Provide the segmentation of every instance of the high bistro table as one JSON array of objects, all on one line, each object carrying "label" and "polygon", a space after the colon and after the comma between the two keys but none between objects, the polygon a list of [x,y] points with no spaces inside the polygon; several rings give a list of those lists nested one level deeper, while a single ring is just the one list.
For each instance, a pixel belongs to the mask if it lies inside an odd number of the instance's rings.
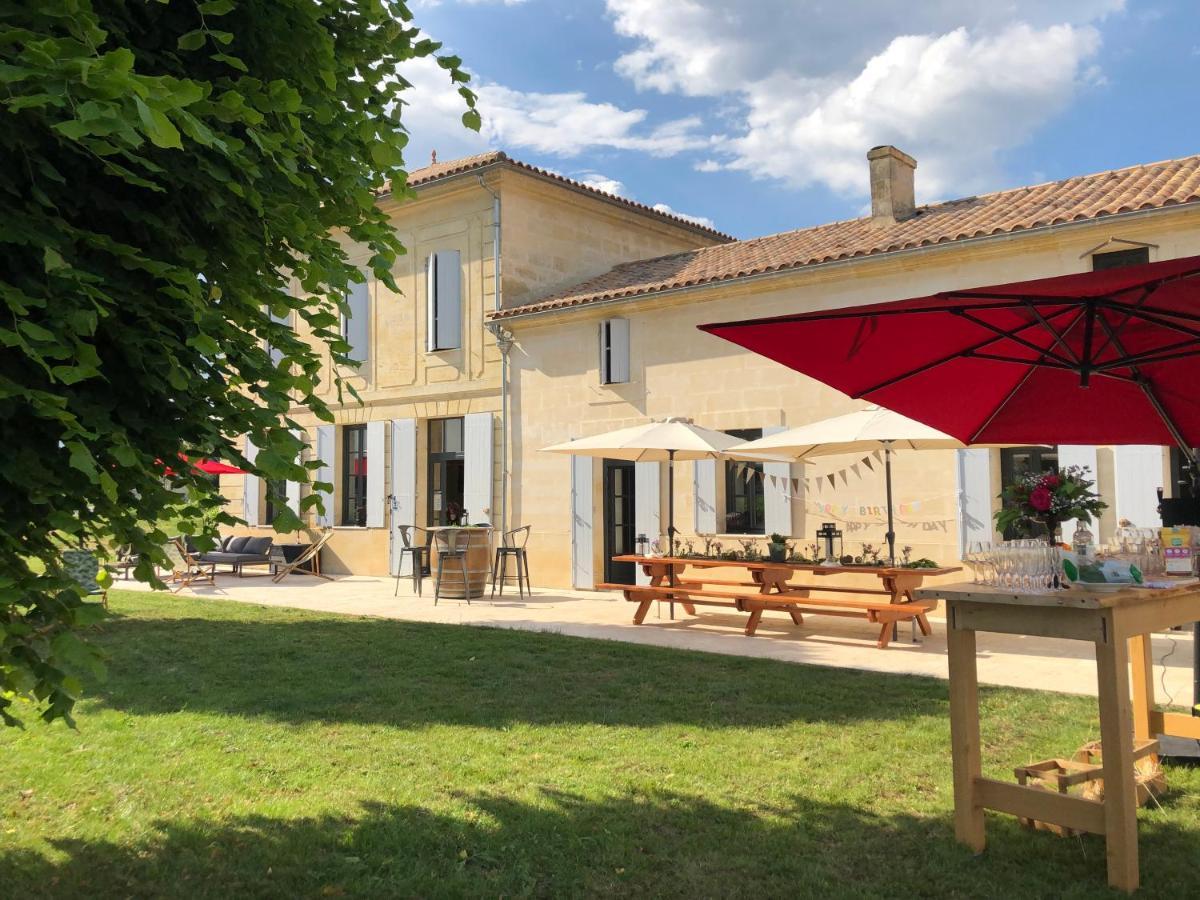
[{"label": "high bistro table", "polygon": [[[1016,594],[1001,588],[960,583],[917,590],[916,597],[946,601],[955,829],[957,839],[979,853],[986,847],[984,809],[996,810],[1105,836],[1108,882],[1115,888],[1133,892],[1139,885],[1134,740],[1151,740],[1158,734],[1200,739],[1200,718],[1155,710],[1150,633],[1200,620],[1200,584],[1160,589],[1128,589],[1113,593],[1098,593],[1075,589],[1033,594]],[[978,631],[1080,640],[1093,644],[1097,664],[1104,792],[1102,802],[982,777],[975,635]],[[1132,661],[1132,704],[1130,676]]]},{"label": "high bistro table", "polygon": [[[440,594],[448,598],[459,599],[477,599],[484,596],[491,569],[491,542],[493,530],[491,526],[474,525],[470,526],[440,526],[427,529],[430,533],[456,533],[459,537],[458,549],[465,552],[464,562],[448,559],[443,569]],[[431,575],[437,577],[439,552],[437,539],[431,541],[429,554]]]}]

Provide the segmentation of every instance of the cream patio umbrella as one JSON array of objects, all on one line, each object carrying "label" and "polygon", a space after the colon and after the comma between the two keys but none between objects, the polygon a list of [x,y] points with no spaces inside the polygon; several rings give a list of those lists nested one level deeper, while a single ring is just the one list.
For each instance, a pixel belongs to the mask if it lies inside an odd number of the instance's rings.
[{"label": "cream patio umbrella", "polygon": [[890,565],[895,563],[891,462],[893,449],[964,449],[966,444],[929,426],[878,406],[874,406],[863,410],[786,430],[729,448],[725,455],[745,459],[760,459],[765,455],[784,456],[795,461],[806,461],[814,457],[877,450],[884,450],[887,512],[887,538]]},{"label": "cream patio umbrella", "polygon": [[690,418],[673,417],[662,420],[608,432],[543,448],[543,451],[640,462],[664,461],[668,463],[668,532],[670,556],[674,556],[674,542],[676,530],[673,523],[674,493],[673,486],[675,461],[709,459],[724,456],[727,448],[743,443],[740,439],[723,433],[695,425]]}]

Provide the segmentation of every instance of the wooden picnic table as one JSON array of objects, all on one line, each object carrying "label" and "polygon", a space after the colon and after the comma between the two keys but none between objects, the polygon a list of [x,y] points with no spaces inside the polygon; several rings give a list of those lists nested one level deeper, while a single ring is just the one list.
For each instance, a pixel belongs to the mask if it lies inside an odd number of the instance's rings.
[{"label": "wooden picnic table", "polygon": [[[954,584],[919,590],[916,596],[946,601],[951,730],[956,838],[979,853],[986,847],[984,809],[1000,810],[1026,818],[1105,836],[1108,882],[1115,888],[1133,892],[1139,884],[1134,744],[1153,740],[1160,734],[1200,739],[1200,718],[1155,710],[1150,633],[1200,620],[1200,585],[1192,584],[1164,589],[1129,589],[1114,593],[1096,593],[1077,589],[1018,595],[1000,588],[971,584]],[[975,632],[979,631],[1081,640],[1093,644],[1097,664],[1104,793],[1102,802],[982,777]],[[1130,700],[1130,662],[1132,666],[1132,706]]]},{"label": "wooden picnic table", "polygon": [[[887,648],[897,621],[913,620],[927,636],[931,633],[926,614],[935,604],[917,601],[914,595],[926,576],[947,574],[960,570],[956,567],[926,568],[922,569],[852,565],[827,566],[781,562],[643,556],[632,554],[613,557],[614,561],[637,563],[649,579],[649,585],[600,584],[601,589],[623,590],[627,600],[638,603],[633,622],[642,625],[651,605],[657,600],[679,603],[688,614],[695,615],[696,605],[726,607],[749,613],[745,634],[753,636],[766,610],[787,611],[795,625],[803,624],[803,613],[861,618],[881,626],[878,647]],[[835,576],[869,575],[879,580],[878,588],[829,584]],[[708,577],[704,570],[731,570],[744,570],[749,578],[724,579]],[[790,581],[798,572],[812,577],[807,584]],[[691,574],[687,569],[702,570]]]}]

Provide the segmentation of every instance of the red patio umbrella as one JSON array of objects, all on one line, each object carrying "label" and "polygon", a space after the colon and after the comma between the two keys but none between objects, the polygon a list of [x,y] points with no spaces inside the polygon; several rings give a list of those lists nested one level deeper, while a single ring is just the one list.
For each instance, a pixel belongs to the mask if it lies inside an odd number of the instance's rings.
[{"label": "red patio umbrella", "polygon": [[219,461],[209,460],[203,460],[192,464],[195,469],[208,474],[248,474],[246,471],[236,467]]},{"label": "red patio umbrella", "polygon": [[952,435],[966,443],[1177,444],[1189,458],[1200,443],[1200,256],[1169,261],[943,293],[895,302],[753,320],[701,325],[701,329],[768,357],[857,398],[865,398]]}]

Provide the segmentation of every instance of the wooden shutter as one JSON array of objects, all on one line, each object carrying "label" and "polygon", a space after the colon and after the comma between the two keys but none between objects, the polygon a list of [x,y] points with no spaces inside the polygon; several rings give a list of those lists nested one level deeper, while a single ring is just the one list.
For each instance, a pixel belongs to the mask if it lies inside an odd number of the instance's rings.
[{"label": "wooden shutter", "polygon": [[417,424],[415,418],[392,420],[392,461],[391,556],[389,571],[393,574],[411,574],[411,556],[406,554],[401,559],[399,551],[404,545],[398,529],[402,526],[416,525],[416,489],[417,473],[416,442]]},{"label": "wooden shutter", "polygon": [[717,532],[717,511],[716,500],[717,460],[699,460],[694,463],[694,514],[695,530],[697,534],[713,534]]},{"label": "wooden shutter", "polygon": [[382,421],[367,422],[365,437],[367,473],[366,498],[366,527],[384,527],[385,489],[385,431],[386,423]]},{"label": "wooden shutter", "polygon": [[[766,535],[778,533],[786,537],[792,537],[793,530],[790,480],[793,469],[789,463],[763,462],[764,528]],[[769,426],[763,428],[763,437],[786,430],[784,426]]]},{"label": "wooden shutter", "polygon": [[[1074,465],[1086,467],[1092,480],[1097,480],[1098,467],[1097,462],[1097,448],[1092,445],[1059,445],[1057,449],[1058,455],[1058,464],[1060,468]],[[1062,534],[1063,540],[1069,543],[1073,538],[1077,520],[1073,519],[1062,522]],[[1094,537],[1098,538],[1096,522],[1093,522],[1089,529],[1093,532]]]},{"label": "wooden shutter", "polygon": [[609,359],[609,321],[605,320],[598,324],[599,376],[600,384],[606,384],[611,383]]},{"label": "wooden shutter", "polygon": [[[662,464],[658,462],[637,462],[634,467],[635,471],[634,489],[635,503],[635,534],[645,534],[650,541],[661,540],[665,553],[667,540],[666,533],[667,522],[663,519],[661,486]],[[636,584],[649,584],[649,579],[639,565],[636,575]]]},{"label": "wooden shutter", "polygon": [[369,285],[365,283],[352,283],[346,299],[349,313],[343,318],[343,336],[351,348],[348,355],[352,360],[362,363],[367,360],[369,353],[370,316]]},{"label": "wooden shutter", "polygon": [[463,505],[467,511],[470,523],[494,523],[492,514],[493,496],[493,435],[492,412],[465,415],[463,424],[464,472]]},{"label": "wooden shutter", "polygon": [[[259,477],[247,473],[244,477],[243,500],[243,518],[248,526],[259,526],[260,487],[261,483]],[[257,449],[247,434],[243,453],[249,463],[253,464],[257,455]]]},{"label": "wooden shutter", "polygon": [[[293,481],[287,481],[285,484],[285,502],[287,507],[295,514],[300,515],[301,482]],[[305,440],[306,436],[305,432],[301,430],[294,430],[293,433],[298,439]],[[297,463],[302,462],[303,454],[303,449],[297,455]]]},{"label": "wooden shutter", "polygon": [[[317,428],[316,454],[322,465],[316,472],[316,481],[332,485],[334,480],[335,438],[335,425],[322,425]],[[334,513],[334,494],[325,490],[321,490],[323,511],[317,513],[316,519],[318,527],[328,527],[332,525]]]},{"label": "wooden shutter", "polygon": [[[1157,491],[1163,487],[1164,452],[1162,447],[1154,445],[1127,445],[1113,447],[1115,492],[1115,514],[1117,523],[1122,519],[1128,519],[1133,526],[1146,528],[1159,526],[1161,519],[1157,512],[1158,500]],[[1094,522],[1090,529],[1097,538],[1098,527]]]},{"label": "wooden shutter", "polygon": [[992,453],[989,449],[966,449],[957,451],[956,479],[959,496],[959,549],[960,559],[972,541],[993,541],[995,537],[993,518]]},{"label": "wooden shutter", "polygon": [[591,589],[595,587],[593,525],[593,458],[584,456],[572,457],[571,479],[572,539],[572,586],[577,589]]},{"label": "wooden shutter", "polygon": [[432,351],[455,349],[461,347],[462,315],[461,278],[461,258],[458,250],[437,251],[430,255],[427,266],[427,350]]}]

